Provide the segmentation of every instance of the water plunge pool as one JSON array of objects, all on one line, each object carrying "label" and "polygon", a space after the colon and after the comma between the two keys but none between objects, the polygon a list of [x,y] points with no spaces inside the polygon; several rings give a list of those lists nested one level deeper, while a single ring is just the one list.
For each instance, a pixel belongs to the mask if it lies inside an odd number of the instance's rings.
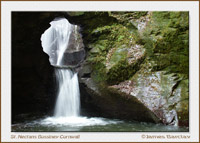
[{"label": "water plunge pool", "polygon": [[188,127],[182,127],[159,124],[149,123],[144,122],[128,121],[115,119],[111,119],[98,117],[83,117],[79,116],[81,117],[45,117],[40,119],[34,120],[29,120],[22,123],[13,124],[12,127],[12,131],[17,132],[186,132],[190,131]]}]

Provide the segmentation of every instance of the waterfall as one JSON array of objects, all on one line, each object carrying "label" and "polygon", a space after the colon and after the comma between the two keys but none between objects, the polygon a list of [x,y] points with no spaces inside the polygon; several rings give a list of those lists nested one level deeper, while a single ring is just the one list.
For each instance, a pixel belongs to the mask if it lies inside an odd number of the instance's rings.
[{"label": "waterfall", "polygon": [[71,63],[74,63],[74,59],[76,59],[73,55],[74,50],[76,52],[82,48],[78,42],[82,42],[80,39],[80,34],[78,33],[78,29],[76,25],[73,25],[69,23],[67,19],[63,18],[57,18],[49,24],[52,25],[42,34],[41,39],[42,43],[43,51],[49,55],[49,60],[51,64],[51,65],[55,66],[55,73],[58,86],[58,91],[55,109],[54,117],[75,117],[79,116],[80,105],[79,88],[77,73],[76,73],[72,70],[68,68],[65,68],[69,65],[65,64],[70,62],[65,62],[67,57],[71,55]]},{"label": "waterfall", "polygon": [[63,18],[57,18],[50,23],[51,26],[42,34],[41,39],[43,51],[49,55],[49,59],[50,63],[55,69],[55,73],[57,84],[58,89],[56,103],[53,117],[48,117],[42,120],[41,123],[43,125],[64,125],[68,127],[64,129],[66,129],[76,127],[99,125],[115,124],[115,121],[108,121],[102,118],[92,118],[84,117],[80,116],[80,95],[78,79],[77,73],[75,69],[84,59],[85,55],[85,52],[82,37],[79,31],[79,26],[70,24],[67,19]]},{"label": "waterfall", "polygon": [[54,116],[58,117],[62,116],[66,117],[75,116],[79,116],[80,103],[79,98],[80,100],[79,93],[79,87],[77,73],[75,73],[69,69],[65,69],[57,68],[56,67],[55,72],[58,85],[58,95],[56,103],[55,111]]}]

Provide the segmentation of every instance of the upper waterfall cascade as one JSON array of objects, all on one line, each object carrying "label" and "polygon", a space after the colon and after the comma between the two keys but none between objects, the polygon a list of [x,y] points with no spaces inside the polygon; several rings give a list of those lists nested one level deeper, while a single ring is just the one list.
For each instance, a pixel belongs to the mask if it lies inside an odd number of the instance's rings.
[{"label": "upper waterfall cascade", "polygon": [[80,64],[81,61],[83,61],[85,54],[83,42],[81,34],[79,32],[79,26],[70,24],[67,19],[63,18],[57,18],[50,22],[51,26],[42,34],[41,39],[42,43],[43,51],[49,55],[49,60],[51,64],[51,65],[59,67],[74,67]]}]

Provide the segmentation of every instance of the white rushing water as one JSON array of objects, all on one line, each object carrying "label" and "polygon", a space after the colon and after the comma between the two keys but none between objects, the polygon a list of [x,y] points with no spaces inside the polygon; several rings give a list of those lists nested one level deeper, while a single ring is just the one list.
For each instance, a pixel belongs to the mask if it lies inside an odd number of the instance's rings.
[{"label": "white rushing water", "polygon": [[64,117],[79,116],[80,105],[79,88],[77,73],[75,73],[69,69],[65,69],[57,68],[55,70],[58,86],[58,95],[56,103],[55,112],[54,116],[57,117]]},{"label": "white rushing water", "polygon": [[62,66],[62,58],[64,53],[68,46],[69,42],[70,34],[72,33],[73,29],[73,25],[70,24],[67,19],[63,18],[58,18],[49,23],[51,26],[42,34],[41,39],[42,43],[43,51],[49,55],[49,59],[51,64],[54,65],[58,66]]},{"label": "white rushing water", "polygon": [[98,125],[105,126],[103,125],[113,124],[122,123],[122,121],[118,120],[113,120],[104,118],[96,117],[89,118],[87,117],[62,117],[54,118],[56,117],[51,118],[53,117],[49,117],[45,119],[40,123],[40,124],[48,126],[54,126],[58,125],[69,126],[77,127],[92,126]]}]

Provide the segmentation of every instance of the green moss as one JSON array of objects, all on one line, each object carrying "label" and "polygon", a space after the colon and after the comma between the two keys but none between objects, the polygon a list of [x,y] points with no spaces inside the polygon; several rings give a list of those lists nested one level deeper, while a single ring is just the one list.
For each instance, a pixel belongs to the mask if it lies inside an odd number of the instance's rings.
[{"label": "green moss", "polygon": [[122,61],[120,60],[126,59],[127,55],[127,49],[125,48],[123,49],[119,48],[115,50],[111,56],[109,60],[108,62],[107,60],[108,64],[107,70],[108,69],[109,69],[113,67],[114,65],[118,64],[118,62]]},{"label": "green moss", "polygon": [[[141,16],[145,16],[148,12],[134,12],[116,13],[110,12],[112,13],[102,13],[94,16],[94,20],[88,21],[90,27],[87,32],[89,33],[87,37],[89,41],[85,41],[91,44],[88,44],[89,49],[88,60],[93,66],[93,71],[95,76],[98,81],[103,81],[104,80],[111,84],[120,82],[130,78],[137,71],[137,66],[133,65],[129,65],[127,62],[127,51],[128,47],[134,46],[136,43],[142,45],[145,47],[148,59],[146,62],[151,64],[152,71],[165,70],[171,72],[183,73],[189,76],[189,33],[188,12],[152,12],[150,19],[150,21],[147,25],[146,29],[140,33],[132,27],[130,31],[130,27],[120,21],[119,19],[123,20],[130,24],[127,20],[131,17],[134,19],[140,18]],[[102,20],[108,20],[109,18],[113,17],[119,20],[119,23],[112,19],[111,22],[106,23]],[[109,51],[114,48],[116,50],[112,53],[109,53]],[[108,63],[108,67],[106,67],[106,63]],[[98,24],[94,22],[99,21]],[[120,49],[126,49],[123,51]],[[97,25],[92,25],[95,23]]]},{"label": "green moss", "polygon": [[[91,68],[91,78],[96,82],[98,87],[104,88],[110,85],[115,85],[126,80],[130,80],[134,81],[134,89],[138,89],[142,91],[136,96],[141,96],[141,100],[146,99],[147,104],[152,105],[151,103],[157,103],[158,98],[163,100],[163,107],[158,107],[166,111],[176,110],[179,120],[187,123],[188,119],[189,89],[188,83],[189,71],[189,17],[188,12],[149,12],[146,18],[141,16],[146,16],[147,12],[142,13],[142,12],[98,12],[96,13],[84,13],[85,19],[83,26],[84,41],[87,49],[87,56],[86,60]],[[145,28],[138,30],[134,22],[137,24],[143,20],[146,20],[147,24]],[[152,88],[146,96],[142,93],[145,87],[150,87]],[[141,55],[140,48],[145,47],[145,54]],[[147,95],[152,95],[153,95],[157,92],[159,96],[155,96],[155,100]],[[136,58],[141,56],[141,58]]]},{"label": "green moss", "polygon": [[124,59],[122,60],[112,67],[109,71],[106,76],[107,77],[106,79],[108,83],[113,84],[111,83],[116,83],[124,80],[128,78],[129,78],[129,72],[127,68],[128,68],[128,63],[126,59]]},{"label": "green moss", "polygon": [[143,16],[147,15],[148,12],[146,11],[135,11],[135,12],[133,11],[131,12],[109,12],[109,16],[116,18],[119,22],[125,25],[128,23],[129,23],[130,20],[134,19],[138,19]]},{"label": "green moss", "polygon": [[74,12],[70,11],[72,12],[68,12],[66,13],[70,16],[80,16],[84,14],[84,12]]},{"label": "green moss", "polygon": [[106,75],[106,79],[107,83],[112,84],[118,84],[120,82],[130,79],[134,74],[135,73],[139,70],[140,66],[144,59],[145,58],[141,58],[140,60],[133,64],[129,64],[126,58],[124,58],[121,60],[108,71]]},{"label": "green moss", "polygon": [[93,33],[95,28],[96,30],[98,27],[109,26],[113,25],[114,24],[118,23],[116,19],[108,15],[108,12],[84,12],[84,14],[79,16],[75,16],[73,17],[74,21],[76,21],[77,24],[81,24],[82,30],[82,34],[85,35],[84,40],[86,47],[87,45],[87,44],[95,41],[98,40],[98,36],[100,35],[96,35]]},{"label": "green moss", "polygon": [[99,82],[104,83],[106,80],[106,76],[105,78],[106,73],[105,66],[104,64],[98,61],[98,64],[94,64],[92,65],[93,71],[91,76],[94,81],[98,83],[101,83]]},{"label": "green moss", "polygon": [[182,122],[189,122],[189,87],[188,89],[189,85],[189,80],[187,79],[183,80],[182,80],[175,91],[174,91],[175,96],[178,96],[175,98],[179,98],[179,100],[176,105],[175,108],[178,114],[178,118],[181,119]]},{"label": "green moss", "polygon": [[[127,55],[129,46],[130,47],[135,46],[136,42],[135,42],[138,36],[138,34],[135,30],[137,29],[130,30],[131,26],[127,26],[127,25],[123,23],[118,19],[119,23],[115,23],[102,25],[98,24],[98,26],[89,29],[92,29],[89,33],[94,40],[89,42],[90,43],[88,46],[90,50],[89,51],[88,61],[93,65],[93,76],[97,81],[101,81],[105,80],[107,83],[112,84],[120,82],[130,78],[137,70],[138,68],[137,64],[139,65],[140,62],[129,65],[128,62],[128,55]],[[131,17],[136,19],[147,14],[147,12],[131,12],[119,13],[115,12],[117,13],[109,13],[109,16],[112,17],[118,16],[121,17],[125,16],[124,20]],[[112,49],[116,49],[114,51],[110,50]],[[101,17],[97,18],[98,19]]]},{"label": "green moss", "polygon": [[114,46],[116,46],[114,47],[124,44],[129,44],[131,38],[132,40],[134,36],[135,37],[133,33],[130,32],[128,28],[120,24],[112,24],[114,25],[106,26],[108,25],[100,27],[99,27],[93,30],[92,33],[94,35],[98,36],[100,37],[96,40],[103,39],[108,39],[110,42],[113,41],[115,45],[111,45]]},{"label": "green moss", "polygon": [[[189,17],[188,12],[153,12],[152,14],[151,21],[147,26],[144,32],[142,33],[140,38],[136,39],[138,43],[138,41],[142,42],[146,46],[144,46],[147,50],[147,55],[153,60],[155,60],[154,56],[156,53],[161,54],[166,54],[160,58],[156,57],[156,61],[159,61],[161,65],[162,69],[166,69],[170,72],[176,72],[186,74],[189,76],[189,23],[188,19]],[[163,63],[166,63],[164,67]]]},{"label": "green moss", "polygon": [[[97,36],[98,34],[98,39],[92,44],[93,48],[89,53],[89,57],[92,57],[90,61],[94,66],[94,76],[97,81],[103,81],[103,79],[105,79],[106,82],[110,84],[116,82],[122,81],[128,79],[131,75],[133,73],[132,70],[128,64],[127,61],[127,47],[129,47],[135,44],[134,38],[134,34],[130,32],[128,28],[120,24],[112,24],[114,25],[99,27],[97,28],[92,31],[92,34]],[[93,49],[98,49],[97,53],[93,53]],[[112,53],[108,53],[112,49],[117,49]],[[108,63],[108,67],[105,67],[106,62]],[[97,66],[97,64],[100,65],[105,65],[103,66]],[[131,69],[131,71],[130,72],[127,68]],[[106,74],[105,71],[109,71]],[[107,56],[109,59],[106,60]],[[100,76],[104,77],[106,78],[101,78],[102,77]]]}]

